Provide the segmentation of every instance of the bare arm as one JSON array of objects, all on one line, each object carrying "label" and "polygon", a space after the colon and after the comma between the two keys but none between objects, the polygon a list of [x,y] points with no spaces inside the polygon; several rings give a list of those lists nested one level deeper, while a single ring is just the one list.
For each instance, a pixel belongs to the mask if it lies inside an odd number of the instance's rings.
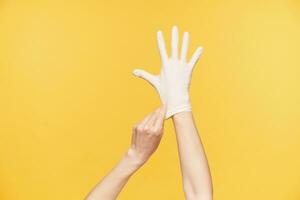
[{"label": "bare arm", "polygon": [[159,74],[155,75],[140,69],[133,70],[134,75],[143,79],[150,83],[155,88],[159,95],[162,102],[166,103],[167,109],[166,118],[173,117],[173,120],[176,131],[179,154],[183,180],[184,189],[187,200],[212,200],[212,186],[210,173],[203,147],[200,139],[192,116],[189,92],[189,88],[193,70],[203,51],[203,47],[198,47],[193,54],[189,61],[187,57],[189,42],[189,33],[184,31],[182,42],[180,56],[178,47],[179,41],[178,27],[174,26],[171,33],[170,55],[168,55],[162,32],[160,31],[157,32],[157,38],[158,46],[161,58],[161,70]]},{"label": "bare arm", "polygon": [[210,172],[204,149],[193,119],[192,112],[181,112],[173,115],[173,121],[175,128],[181,167],[183,182],[184,191],[186,196],[187,200],[212,200],[212,184]]},{"label": "bare arm", "polygon": [[163,125],[165,113],[165,108],[166,107],[162,106],[154,112],[145,117],[143,121],[134,126],[133,131],[131,146],[128,151],[117,165],[107,176],[102,179],[89,194],[86,198],[86,200],[115,200],[129,179],[151,156],[157,148],[160,142],[163,132]]},{"label": "bare arm", "polygon": [[132,174],[141,166],[140,162],[133,156],[128,153],[121,159],[121,160],[117,165],[107,176],[103,178],[101,182],[96,185],[95,187],[90,193],[86,199],[87,200],[112,200],[116,199],[118,195],[129,179]]}]

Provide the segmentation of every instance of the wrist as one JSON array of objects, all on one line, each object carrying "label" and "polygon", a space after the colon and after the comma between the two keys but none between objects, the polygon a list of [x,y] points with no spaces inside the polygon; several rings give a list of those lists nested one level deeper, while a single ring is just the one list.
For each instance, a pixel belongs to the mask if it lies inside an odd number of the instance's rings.
[{"label": "wrist", "polygon": [[169,106],[168,104],[168,109],[166,115],[166,119],[178,114],[184,112],[191,112],[192,110],[190,103],[184,103],[186,104],[181,104],[174,106],[175,105],[171,106],[173,105]]},{"label": "wrist", "polygon": [[169,93],[166,98],[167,107],[166,118],[166,119],[178,113],[180,113],[186,111],[190,111],[192,110],[191,106],[190,99],[188,91],[182,91],[181,89],[181,91],[174,94],[175,93]]},{"label": "wrist", "polygon": [[172,120],[177,124],[185,124],[192,119],[193,119],[192,114],[192,112],[190,111],[186,111],[188,112],[182,111],[184,112],[177,113],[172,116]]},{"label": "wrist", "polygon": [[133,167],[138,168],[142,166],[146,161],[140,156],[139,156],[137,152],[131,148],[129,148],[129,149],[125,155],[125,158]]}]

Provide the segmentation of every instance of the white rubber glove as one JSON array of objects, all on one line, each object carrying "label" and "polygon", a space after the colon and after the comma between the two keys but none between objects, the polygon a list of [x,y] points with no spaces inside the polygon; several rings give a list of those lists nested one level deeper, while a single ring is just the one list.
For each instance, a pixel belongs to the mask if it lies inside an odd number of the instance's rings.
[{"label": "white rubber glove", "polygon": [[180,58],[178,56],[178,30],[176,26],[172,27],[171,51],[171,55],[172,56],[168,57],[163,36],[162,32],[160,31],[157,32],[157,39],[162,63],[161,67],[161,71],[159,75],[153,75],[143,70],[136,69],[132,72],[136,76],[144,79],[154,86],[160,96],[162,102],[166,104],[167,107],[166,118],[168,118],[177,113],[187,111],[191,111],[191,106],[189,98],[189,87],[191,79],[192,71],[202,52],[203,48],[199,46],[194,53],[190,61],[187,63],[187,56],[189,41],[189,36],[188,32],[184,32]]}]

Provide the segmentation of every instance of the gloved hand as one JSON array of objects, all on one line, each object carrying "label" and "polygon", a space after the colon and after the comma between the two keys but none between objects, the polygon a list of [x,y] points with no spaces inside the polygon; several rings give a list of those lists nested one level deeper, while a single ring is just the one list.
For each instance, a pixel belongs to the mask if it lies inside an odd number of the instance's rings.
[{"label": "gloved hand", "polygon": [[154,75],[147,72],[143,70],[136,69],[132,72],[136,76],[144,79],[154,86],[160,96],[161,100],[167,107],[167,111],[165,117],[168,118],[177,113],[187,111],[191,111],[191,106],[189,96],[189,87],[191,79],[192,71],[204,48],[198,47],[192,56],[189,62],[187,62],[187,54],[189,42],[189,36],[188,32],[184,32],[180,58],[178,56],[178,30],[176,26],[172,27],[171,51],[171,55],[172,56],[168,57],[163,36],[162,32],[160,31],[157,32],[157,40],[161,58],[161,70],[159,75]]}]

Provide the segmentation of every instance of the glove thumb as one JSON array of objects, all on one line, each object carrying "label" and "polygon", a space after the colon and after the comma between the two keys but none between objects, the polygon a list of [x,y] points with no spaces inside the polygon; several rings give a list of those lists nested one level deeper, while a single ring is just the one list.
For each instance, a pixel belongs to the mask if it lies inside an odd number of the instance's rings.
[{"label": "glove thumb", "polygon": [[143,70],[137,69],[136,68],[133,72],[133,76],[134,75],[145,80],[155,87],[157,87],[158,81],[158,77],[147,72]]}]

